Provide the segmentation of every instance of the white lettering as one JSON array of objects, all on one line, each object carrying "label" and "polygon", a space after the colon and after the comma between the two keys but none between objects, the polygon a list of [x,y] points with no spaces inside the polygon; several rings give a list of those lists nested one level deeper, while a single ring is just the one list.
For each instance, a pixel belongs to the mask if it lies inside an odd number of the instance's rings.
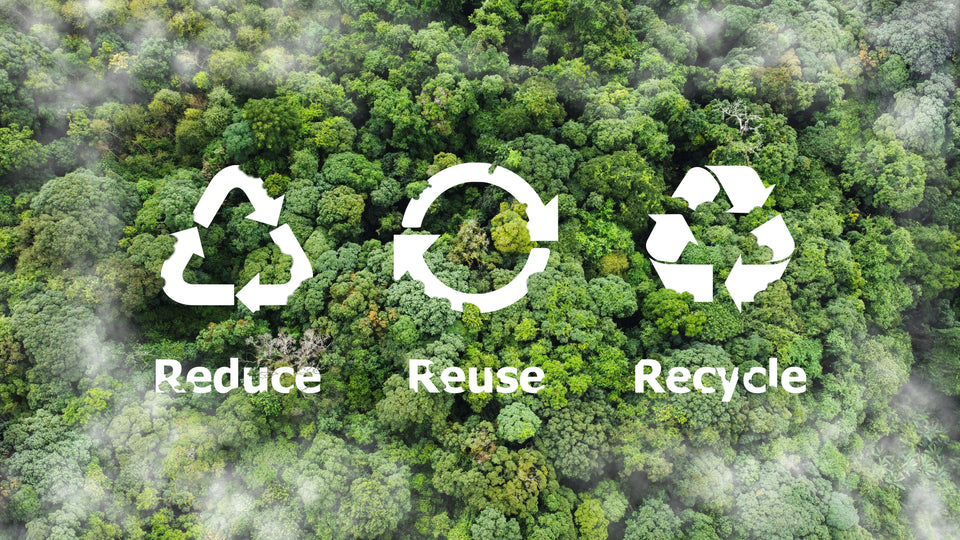
[{"label": "white lettering", "polygon": [[693,380],[694,388],[706,394],[715,392],[715,388],[708,386],[704,386],[702,380],[705,375],[709,373],[716,375],[716,369],[711,367],[701,367],[694,372]]},{"label": "white lettering", "polygon": [[752,378],[759,373],[760,375],[764,374],[766,370],[761,367],[752,367],[744,377],[744,386],[750,393],[764,393],[766,390],[766,386],[755,386],[752,382]]},{"label": "white lettering", "polygon": [[[313,394],[319,392],[320,388],[321,375],[319,371],[316,367],[307,367],[297,371],[295,379],[295,384],[298,390],[306,394]],[[314,386],[308,388],[307,383],[318,383]]]},{"label": "white lettering", "polygon": [[[739,368],[733,368],[729,375],[726,368],[707,366],[700,367],[692,374],[692,387],[705,395],[717,392],[718,388],[704,382],[705,377],[712,375],[719,377],[723,391],[722,402],[730,402],[736,393],[739,382],[751,394],[765,393],[768,388],[776,388],[778,385],[791,394],[806,392],[806,373],[800,367],[789,367],[780,374],[777,358],[769,358],[768,368],[757,366],[751,368],[739,379]],[[661,365],[657,360],[641,359],[635,366],[635,393],[643,393],[647,384],[657,393],[665,393],[664,389],[656,379],[661,373]],[[687,367],[676,366],[669,369],[665,385],[671,393],[682,394],[692,391],[686,384],[691,380],[691,372]],[[760,376],[760,384],[755,384],[756,376]]]},{"label": "white lettering", "polygon": [[683,367],[674,367],[669,370],[666,382],[666,386],[671,392],[680,394],[689,392],[691,390],[683,386],[677,386],[677,383],[684,383],[690,379],[690,374],[689,370]]},{"label": "white lettering", "polygon": [[463,383],[465,380],[463,371],[456,367],[447,367],[441,373],[440,378],[444,385],[444,390],[449,393],[462,393],[464,389],[453,383]]},{"label": "white lettering", "polygon": [[[157,359],[156,365],[155,392],[163,392],[160,388],[161,382],[166,382],[175,392],[180,393],[187,391],[181,388],[176,378],[180,375],[182,368],[180,361],[168,359]],[[171,368],[171,373],[169,376],[164,374],[167,368]]]},{"label": "white lettering", "polygon": [[[283,393],[290,393],[294,387],[307,394],[317,393],[320,389],[321,374],[316,367],[304,367],[295,372],[293,367],[286,366],[275,369],[270,377],[270,368],[262,367],[257,369],[246,367],[242,369],[242,382],[243,390],[252,394],[266,391],[271,387],[276,391]],[[191,391],[195,393],[208,393],[214,390],[218,393],[224,394],[241,387],[239,358],[231,358],[228,366],[221,367],[213,371],[200,365],[192,368],[185,374],[184,382],[192,386]],[[166,392],[167,388],[161,389],[161,385],[165,383],[177,393],[187,392],[178,379],[183,369],[180,361],[168,359],[157,359],[156,364],[155,392]],[[292,376],[294,380],[292,385],[283,384],[281,378],[285,375]],[[253,370],[258,374],[256,382],[251,374]]]},{"label": "white lettering", "polygon": [[538,367],[530,367],[523,369],[520,375],[520,386],[526,393],[536,393],[543,389],[543,386],[534,386],[530,383],[536,383],[541,382],[544,378],[544,372]]},{"label": "white lettering", "polygon": [[724,392],[722,400],[724,402],[728,402],[731,400],[736,388],[738,373],[738,368],[734,368],[729,379],[725,378],[726,371],[725,368],[716,368],[721,381]]},{"label": "white lettering", "polygon": [[[229,366],[219,368],[215,371],[214,378],[214,388],[219,393],[225,393],[239,386],[238,381],[238,358],[231,358],[230,361]],[[223,379],[224,375],[229,375],[229,383],[226,385],[223,384]]]},{"label": "white lettering", "polygon": [[[431,393],[438,393],[439,391],[431,380],[432,374],[428,368],[434,362],[427,360],[411,359],[409,366],[409,388],[415,392],[419,392],[419,385],[421,384]],[[420,373],[421,366],[425,369],[424,373]]]},{"label": "white lettering", "polygon": [[806,384],[798,387],[793,386],[793,383],[806,383],[806,374],[801,368],[793,366],[788,368],[783,372],[781,380],[782,386],[787,392],[794,394],[801,393],[806,391]]},{"label": "white lettering", "polygon": [[[468,390],[472,393],[511,393],[517,391],[518,387],[529,393],[537,393],[544,387],[533,384],[543,381],[544,373],[540,367],[527,367],[520,372],[518,385],[517,368],[510,366],[501,367],[496,373],[497,384],[494,383],[494,374],[492,368],[488,367],[482,369],[483,383],[478,378],[482,375],[477,367],[468,367],[465,373],[463,368],[452,366],[441,370],[440,379],[443,384],[443,391],[452,394],[459,394],[466,390],[461,386],[466,381]],[[432,360],[410,360],[409,385],[412,390],[418,391],[421,384],[431,393],[440,393],[430,379],[432,375],[430,368]]]},{"label": "white lettering", "polygon": [[[655,393],[662,393],[666,392],[656,379],[661,373],[661,364],[655,360],[643,359],[635,365],[635,393],[644,393],[644,383],[648,383]],[[648,374],[645,369],[649,367],[651,370]]]},{"label": "white lettering", "polygon": [[286,386],[282,384],[280,379],[283,374],[287,374],[294,377],[294,371],[292,367],[285,366],[276,369],[271,378],[271,382],[274,389],[275,390],[282,393],[288,393],[292,390],[293,386]]},{"label": "white lettering", "polygon": [[499,383],[497,387],[497,393],[514,393],[518,388],[518,383],[516,379],[517,375],[517,368],[508,366],[498,369],[497,374]]},{"label": "white lettering", "polygon": [[186,377],[186,382],[194,385],[193,391],[196,393],[208,393],[212,390],[209,384],[201,386],[199,383],[207,383],[211,382],[211,375],[209,370],[203,367],[196,367],[188,370]]},{"label": "white lettering", "polygon": [[469,388],[472,393],[493,393],[492,369],[488,368],[484,368],[483,372],[484,374],[484,379],[483,386],[480,386],[477,381],[478,371],[474,366],[467,369],[469,374],[468,383]]},{"label": "white lettering", "polygon": [[252,383],[254,381],[248,376],[252,368],[243,368],[244,388],[247,393],[258,393],[267,391],[268,387],[268,377],[267,368],[262,367],[258,369],[258,381],[255,387]]}]

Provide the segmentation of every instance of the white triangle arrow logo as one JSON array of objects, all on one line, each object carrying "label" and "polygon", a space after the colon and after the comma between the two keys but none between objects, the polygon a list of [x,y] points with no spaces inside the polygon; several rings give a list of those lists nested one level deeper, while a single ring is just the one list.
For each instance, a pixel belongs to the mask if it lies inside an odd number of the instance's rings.
[{"label": "white triangle arrow logo", "polygon": [[[199,306],[203,305],[222,306],[234,305],[234,296],[251,311],[256,312],[264,305],[285,305],[289,297],[303,282],[313,276],[312,265],[289,226],[285,224],[271,231],[270,236],[284,254],[290,255],[293,259],[290,281],[283,284],[261,284],[259,272],[241,290],[234,295],[234,284],[191,284],[183,280],[183,272],[193,255],[204,256],[198,229],[194,227],[172,234],[177,240],[173,253],[161,266],[161,276],[165,281],[163,290],[173,300],[181,304]],[[195,222],[204,227],[209,227],[230,191],[235,188],[241,189],[247,196],[254,207],[254,212],[245,217],[265,224],[276,226],[282,209],[283,197],[271,198],[265,189],[261,179],[248,176],[240,170],[239,166],[229,166],[215,175],[201,197],[193,213]]]}]

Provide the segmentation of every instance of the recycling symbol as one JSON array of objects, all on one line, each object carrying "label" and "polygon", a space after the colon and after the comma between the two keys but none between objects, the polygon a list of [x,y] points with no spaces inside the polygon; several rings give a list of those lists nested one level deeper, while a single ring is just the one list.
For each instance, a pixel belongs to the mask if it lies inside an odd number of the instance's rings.
[{"label": "recycling symbol", "polygon": [[[713,298],[713,265],[685,264],[670,264],[677,262],[688,243],[698,244],[684,217],[679,214],[650,214],[655,223],[646,245],[654,269],[666,288],[691,293],[695,302],[711,302]],[[710,166],[688,170],[672,197],[686,200],[693,211],[702,203],[714,200],[722,187],[732,205],[728,213],[746,214],[755,208],[762,206],[775,186],[765,187],[756,172],[749,166]],[[773,254],[768,264],[747,265],[742,263],[742,257],[738,257],[725,282],[725,287],[741,312],[743,302],[752,302],[756,294],[766,289],[768,285],[781,278],[795,248],[795,243],[780,214],[751,231],[759,245],[769,247]]]},{"label": "recycling symbol", "polygon": [[[285,305],[290,295],[297,290],[301,283],[313,276],[312,265],[289,226],[285,224],[270,232],[271,238],[284,254],[290,255],[293,259],[290,281],[283,284],[261,284],[259,272],[240,291],[234,294],[234,284],[192,284],[184,281],[183,272],[193,255],[204,257],[198,228],[194,227],[172,234],[176,239],[173,253],[161,266],[161,277],[165,280],[164,291],[171,299],[182,304],[196,306],[225,306],[234,305],[234,296],[254,313],[266,305]],[[283,195],[275,199],[268,195],[261,179],[251,177],[242,172],[238,166],[230,166],[217,173],[212,179],[197,204],[193,213],[194,221],[205,228],[210,226],[218,210],[231,190],[239,187],[247,196],[255,210],[245,218],[276,227],[278,222],[283,202]]]},{"label": "recycling symbol", "polygon": [[[545,205],[532,187],[518,175],[504,168],[492,166],[486,163],[464,163],[443,170],[430,178],[429,185],[418,198],[410,201],[403,216],[402,225],[406,228],[419,228],[432,203],[444,192],[450,188],[468,183],[486,183],[502,188],[527,207],[529,238],[534,241],[556,241],[558,237],[558,201],[556,197]],[[448,299],[453,310],[462,311],[464,302],[468,302],[478,307],[481,312],[490,312],[505,308],[523,298],[527,293],[527,279],[532,275],[545,270],[550,253],[548,248],[533,248],[524,266],[517,276],[507,285],[496,290],[484,293],[463,293],[444,284],[432,273],[424,259],[424,254],[440,235],[394,235],[394,279],[398,280],[405,274],[422,283],[426,294],[431,297]]]}]

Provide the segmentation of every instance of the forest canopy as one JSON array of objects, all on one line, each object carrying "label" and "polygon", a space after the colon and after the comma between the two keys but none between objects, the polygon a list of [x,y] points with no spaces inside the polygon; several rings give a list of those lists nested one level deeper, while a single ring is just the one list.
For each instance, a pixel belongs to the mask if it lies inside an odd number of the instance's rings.
[{"label": "forest canopy", "polygon": [[[0,537],[37,540],[254,538],[259,539],[841,539],[960,538],[960,239],[959,6],[951,0],[670,0],[137,0],[0,2]],[[213,175],[231,164],[261,180],[312,264],[314,274],[281,306],[185,306],[165,296],[159,269],[175,248],[171,234],[194,226],[193,210]],[[466,162],[492,163],[521,175],[546,202],[558,197],[559,240],[532,242],[526,209],[502,189],[471,184],[448,191],[432,208],[421,229],[441,237],[425,255],[431,270],[450,287],[479,294],[505,286],[519,272],[534,246],[550,248],[547,270],[530,278],[526,298],[492,314],[427,296],[418,280],[393,278],[393,237],[403,233],[402,212],[440,170]],[[205,250],[183,272],[190,283],[286,283],[293,260],[272,242],[270,226],[247,219],[252,203],[236,190],[200,235]],[[633,365],[646,357],[663,365],[748,370],[773,358],[808,375],[806,393],[662,394],[633,392]],[[323,375],[320,393],[155,393],[154,361],[167,358],[214,371],[233,357],[247,367],[313,367]],[[679,262],[714,266],[714,302],[705,303],[663,287],[644,248],[655,214],[683,214],[699,242],[686,248]],[[411,391],[405,378],[411,357],[465,369],[540,368],[546,375],[539,393],[438,394]],[[723,195],[692,210],[672,194],[689,168],[748,164],[773,191],[765,204],[739,217]],[[780,213],[797,245],[784,275],[739,310],[722,284],[736,263],[771,260],[751,230]]]}]

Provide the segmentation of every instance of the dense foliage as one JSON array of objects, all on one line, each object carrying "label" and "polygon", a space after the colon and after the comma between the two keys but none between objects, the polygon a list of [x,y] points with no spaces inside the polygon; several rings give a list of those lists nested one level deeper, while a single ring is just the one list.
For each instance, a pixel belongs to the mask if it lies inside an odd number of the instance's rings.
[{"label": "dense foliage", "polygon": [[[386,538],[515,539],[960,538],[960,296],[960,221],[958,4],[950,0],[663,0],[273,0],[0,1],[0,537],[15,539]],[[495,163],[521,174],[547,201],[559,195],[560,233],[546,271],[531,278],[525,300],[496,313],[455,312],[409,277],[393,280],[393,235],[402,233],[402,210],[438,170],[471,160]],[[316,273],[281,307],[191,307],[174,303],[161,292],[160,264],[173,252],[173,233],[193,226],[192,210],[212,175],[232,163],[263,179],[271,196],[285,195],[282,217],[303,245]],[[532,247],[524,209],[502,190],[475,184],[448,192],[433,208],[423,228],[442,237],[426,255],[437,276],[458,289],[485,292],[510,282]],[[184,277],[194,283],[284,283],[291,265],[238,190],[202,235],[205,258],[194,257]],[[643,357],[671,366],[765,367],[768,357],[805,369],[811,379],[806,394],[677,394],[634,393],[633,365]],[[321,393],[157,394],[153,386],[154,360],[165,357],[216,369],[233,356],[248,366],[317,366],[324,376]],[[654,213],[685,213],[699,242],[681,261],[717,267],[716,302],[700,303],[662,287],[643,249]],[[437,367],[541,366],[547,387],[537,395],[411,393],[405,375],[409,358],[429,358]],[[774,191],[766,205],[737,220],[723,196],[693,212],[670,195],[690,166],[750,164]],[[798,245],[786,274],[739,313],[721,283],[739,257],[754,264],[770,257],[749,231],[781,212]]]}]

